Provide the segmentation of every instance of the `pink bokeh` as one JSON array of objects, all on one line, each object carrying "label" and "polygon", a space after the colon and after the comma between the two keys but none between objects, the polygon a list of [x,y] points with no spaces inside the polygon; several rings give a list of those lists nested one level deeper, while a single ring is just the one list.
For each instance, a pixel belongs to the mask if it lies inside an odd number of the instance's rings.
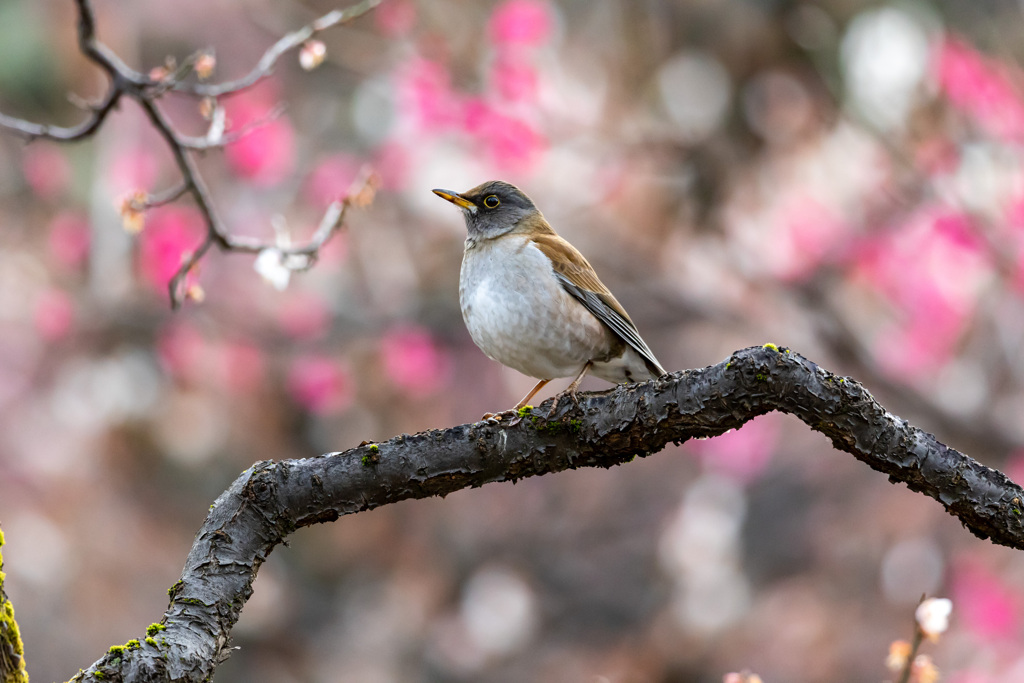
[{"label": "pink bokeh", "polygon": [[793,197],[780,208],[777,231],[772,237],[773,240],[783,240],[782,248],[775,254],[782,257],[773,266],[778,277],[786,282],[798,282],[811,276],[827,261],[842,251],[852,233],[852,227],[836,209],[810,196],[801,195]]},{"label": "pink bokeh", "polygon": [[224,386],[229,392],[238,395],[246,395],[260,387],[265,379],[266,371],[266,362],[263,351],[257,347],[244,341],[235,341],[222,344],[221,353],[223,370]]},{"label": "pink bokeh", "polygon": [[333,202],[344,198],[351,187],[363,163],[350,154],[340,153],[323,159],[317,163],[307,177],[303,190],[306,199],[314,206],[321,208],[325,208]]},{"label": "pink bokeh", "polygon": [[1022,80],[1020,71],[1004,62],[998,62],[983,55],[966,43],[955,37],[948,37],[939,43],[935,60],[936,77],[942,91],[953,105],[966,113],[979,125],[995,136],[1009,142],[1024,142],[1024,104],[1017,84]]},{"label": "pink bokeh", "polygon": [[423,397],[433,394],[447,386],[450,377],[451,363],[450,357],[435,341],[426,329],[405,326],[391,330],[380,341],[380,351],[386,375],[394,385],[413,397]]},{"label": "pink bokeh", "polygon": [[115,197],[120,197],[128,193],[140,190],[151,191],[160,174],[161,164],[155,153],[155,148],[138,145],[126,147],[118,150],[115,154],[106,173],[107,182],[110,190]]},{"label": "pink bokeh", "polygon": [[229,166],[236,175],[260,186],[270,186],[281,182],[293,172],[295,165],[295,133],[288,118],[284,115],[269,119],[275,105],[274,87],[262,87],[227,101],[228,132],[239,131],[254,125],[240,139],[230,143],[223,149]]},{"label": "pink bokeh", "polygon": [[390,38],[398,38],[409,34],[416,24],[417,13],[415,3],[410,0],[388,0],[375,9],[373,16],[375,25],[382,34]]},{"label": "pink bokeh", "polygon": [[491,65],[489,81],[490,87],[500,99],[510,102],[516,102],[535,103],[538,95],[540,78],[536,67],[528,61],[519,56],[507,55],[499,55]]},{"label": "pink bokeh", "polygon": [[140,249],[139,264],[141,272],[145,279],[154,289],[164,292],[172,278],[181,266],[186,255],[191,253],[200,243],[205,233],[205,224],[199,212],[191,207],[176,205],[170,205],[150,210],[147,214],[146,226],[139,237]]},{"label": "pink bokeh", "polygon": [[686,448],[697,455],[707,469],[724,474],[741,482],[748,483],[754,480],[766,469],[772,458],[778,443],[779,427],[775,416],[761,416],[745,423],[742,427],[711,439],[691,440],[686,443]]},{"label": "pink bokeh", "polygon": [[525,172],[537,163],[548,145],[546,138],[531,125],[521,119],[505,114],[500,107],[493,106],[483,100],[474,98],[468,101],[465,110],[464,129],[476,138],[489,159],[495,165],[516,172]]},{"label": "pink bokeh", "polygon": [[38,335],[47,342],[54,342],[67,337],[74,329],[75,316],[74,305],[69,295],[61,289],[48,289],[40,294],[36,301],[33,313],[33,324]]},{"label": "pink bokeh", "polygon": [[22,162],[22,170],[26,181],[35,195],[44,200],[52,200],[67,190],[71,180],[72,170],[64,151],[54,144],[42,143],[36,143],[26,148],[23,153]]},{"label": "pink bokeh", "polygon": [[193,324],[179,320],[174,320],[159,331],[156,342],[157,357],[164,372],[170,377],[183,381],[191,381],[204,375],[205,359],[210,343]]},{"label": "pink bokeh", "polygon": [[[449,64],[441,60],[415,56],[399,64],[393,72],[398,118],[395,138],[388,145],[422,144],[425,136],[453,136],[462,141],[497,172],[526,173],[537,167],[549,145],[541,125],[543,114],[537,107],[542,75],[535,63],[535,49],[550,38],[554,21],[553,13],[548,3],[529,0],[512,0],[499,6],[492,15],[488,29],[492,38],[493,58],[485,82],[475,92],[454,87]],[[385,181],[401,187],[400,173],[384,172]]]},{"label": "pink bokeh", "polygon": [[554,25],[554,15],[550,4],[542,0],[508,0],[499,5],[494,11],[488,23],[487,30],[492,42],[501,47],[516,45],[531,47],[537,47],[549,40],[552,34]]},{"label": "pink bokeh", "polygon": [[50,223],[47,244],[49,253],[54,262],[59,266],[66,269],[73,269],[81,267],[88,257],[91,243],[91,232],[89,224],[85,217],[70,211],[65,211],[57,215]]},{"label": "pink bokeh", "polygon": [[982,563],[967,558],[956,566],[952,580],[952,598],[956,608],[957,620],[980,642],[1020,642],[1024,602],[1020,588],[1009,584]]},{"label": "pink bokeh", "polygon": [[351,405],[354,399],[354,388],[352,376],[346,365],[338,359],[317,355],[311,355],[298,358],[292,362],[288,370],[286,383],[289,393],[298,405],[311,412],[319,414],[330,414],[342,412]]},{"label": "pink bokeh", "polygon": [[333,321],[333,316],[327,301],[320,295],[304,290],[293,289],[288,296],[287,301],[278,311],[278,322],[282,330],[293,339],[302,340],[312,340],[321,338],[327,334]]},{"label": "pink bokeh", "polygon": [[985,282],[992,274],[992,263],[977,236],[976,228],[967,214],[939,206],[926,206],[914,213],[902,224],[886,232],[867,238],[854,249],[851,263],[853,279],[884,297],[898,314],[897,319],[876,338],[874,346],[879,362],[891,374],[908,380],[934,372],[952,359],[959,340],[977,304],[977,298]]},{"label": "pink bokeh", "polygon": [[425,132],[444,132],[449,130],[460,120],[461,98],[452,87],[450,74],[447,66],[439,62],[419,57],[414,57],[399,65],[395,73],[395,93],[400,116],[409,123],[414,130]]}]

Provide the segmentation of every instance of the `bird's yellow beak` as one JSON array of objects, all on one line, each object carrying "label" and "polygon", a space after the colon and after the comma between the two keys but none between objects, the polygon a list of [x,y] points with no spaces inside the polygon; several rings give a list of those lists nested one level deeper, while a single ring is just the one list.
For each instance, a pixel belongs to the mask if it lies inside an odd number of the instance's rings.
[{"label": "bird's yellow beak", "polygon": [[439,189],[434,189],[433,192],[440,197],[464,209],[474,212],[477,210],[477,206],[457,193],[451,191]]}]

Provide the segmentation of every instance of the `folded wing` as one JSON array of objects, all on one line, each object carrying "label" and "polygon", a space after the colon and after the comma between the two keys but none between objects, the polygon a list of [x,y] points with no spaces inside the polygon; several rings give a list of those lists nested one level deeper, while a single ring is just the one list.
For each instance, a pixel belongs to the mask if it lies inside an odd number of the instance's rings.
[{"label": "folded wing", "polygon": [[589,262],[570,244],[553,233],[536,235],[532,242],[551,259],[556,276],[566,291],[582,303],[586,308],[643,357],[651,370],[660,376],[667,373],[641,337],[626,311],[599,279]]}]

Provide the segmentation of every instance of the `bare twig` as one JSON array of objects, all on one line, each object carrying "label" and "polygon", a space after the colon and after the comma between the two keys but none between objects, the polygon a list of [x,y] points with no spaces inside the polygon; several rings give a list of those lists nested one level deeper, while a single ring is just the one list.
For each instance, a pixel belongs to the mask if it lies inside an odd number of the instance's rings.
[{"label": "bare twig", "polygon": [[[343,225],[348,209],[353,206],[362,206],[369,202],[365,198],[372,195],[378,183],[377,176],[367,167],[362,170],[345,197],[334,202],[328,206],[317,230],[309,241],[305,245],[294,247],[236,236],[224,235],[226,246],[220,246],[226,250],[241,253],[259,253],[267,249],[276,249],[284,256],[305,256],[307,261],[293,270],[306,270],[316,262],[320,250]],[[189,273],[194,269],[205,254],[217,241],[212,235],[208,235],[195,251],[186,257],[169,283],[169,292],[173,308],[179,307],[184,300],[187,290],[186,284]]]},{"label": "bare twig", "polygon": [[268,125],[282,115],[287,107],[280,103],[264,116],[248,123],[236,130],[228,131],[217,135],[197,137],[178,135],[178,140],[181,146],[197,151],[202,151],[219,148],[243,138],[251,132]]},{"label": "bare twig", "polygon": [[300,46],[316,34],[333,27],[350,21],[368,12],[380,4],[381,0],[363,0],[362,2],[344,9],[331,11],[309,24],[282,37],[267,50],[253,69],[241,78],[217,84],[177,83],[170,84],[170,89],[175,91],[203,97],[218,97],[238,93],[252,86],[270,74],[279,58],[287,52]]},{"label": "bare twig", "polygon": [[177,185],[163,192],[147,196],[140,210],[159,207],[176,201],[189,191],[189,184],[182,182]]},{"label": "bare twig", "polygon": [[64,127],[34,123],[0,113],[0,129],[6,130],[22,137],[29,141],[41,138],[63,142],[71,142],[81,140],[94,134],[102,124],[108,115],[117,105],[123,93],[121,89],[112,86],[104,97],[101,103],[92,107],[92,112],[88,118],[76,126]]},{"label": "bare twig", "polygon": [[[231,236],[219,217],[210,193],[193,157],[193,152],[222,147],[279,116],[282,108],[275,108],[267,116],[227,134],[215,119],[205,137],[191,137],[179,133],[155,102],[169,91],[214,98],[240,92],[267,77],[280,57],[321,31],[355,19],[377,6],[382,0],[365,0],[347,8],[330,12],[304,27],[285,36],[271,46],[252,70],[243,78],[218,84],[186,83],[182,81],[192,70],[202,52],[194,53],[164,78],[156,79],[132,69],[96,37],[96,22],[90,0],[75,0],[78,13],[78,39],[80,51],[106,73],[110,81],[107,92],[99,103],[91,106],[91,115],[77,126],[63,127],[40,124],[0,114],[0,128],[32,141],[40,138],[63,142],[85,139],[95,133],[124,95],[135,100],[169,147],[182,178],[181,184],[155,196],[139,192],[140,199],[128,207],[135,212],[174,201],[187,194],[191,195],[208,229],[201,243],[189,254],[169,284],[172,307],[178,308],[185,298],[184,283],[189,274],[213,245],[224,251],[254,253],[273,246],[244,238]],[[332,205],[312,241],[299,249],[280,249],[286,255],[306,256],[311,266],[319,250],[341,225],[346,211],[353,201],[347,198]],[[364,196],[372,184],[371,177],[364,176],[361,187],[351,197]]]}]

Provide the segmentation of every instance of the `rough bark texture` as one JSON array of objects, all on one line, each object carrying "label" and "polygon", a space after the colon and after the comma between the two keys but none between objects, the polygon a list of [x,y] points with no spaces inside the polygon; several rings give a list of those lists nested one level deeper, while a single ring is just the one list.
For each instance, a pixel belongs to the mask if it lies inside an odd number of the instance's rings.
[{"label": "rough bark texture", "polygon": [[813,429],[829,436],[835,447],[940,502],[977,537],[1024,550],[1023,490],[1001,473],[977,462],[884,410],[858,382],[834,375],[794,353],[768,345],[738,351],[728,360],[705,369],[673,373],[658,380],[580,397],[579,406],[564,398],[549,419],[547,406],[521,415],[506,414],[501,422],[486,421],[426,432],[307,459],[258,463],[244,472],[215,502],[195,541],[161,624],[150,627],[149,637],[112,650],[79,676],[84,679],[110,681],[206,681],[228,653],[229,634],[251,592],[256,572],[273,548],[295,529],[405,499],[442,495],[465,488],[587,466],[610,467],[656,452],[670,442],[719,435],[773,409],[795,415]]},{"label": "rough bark texture", "polygon": [[[0,683],[28,683],[23,652],[23,646],[13,607],[4,590],[3,556],[0,552]],[[0,530],[0,548],[4,543],[4,535]]]}]

